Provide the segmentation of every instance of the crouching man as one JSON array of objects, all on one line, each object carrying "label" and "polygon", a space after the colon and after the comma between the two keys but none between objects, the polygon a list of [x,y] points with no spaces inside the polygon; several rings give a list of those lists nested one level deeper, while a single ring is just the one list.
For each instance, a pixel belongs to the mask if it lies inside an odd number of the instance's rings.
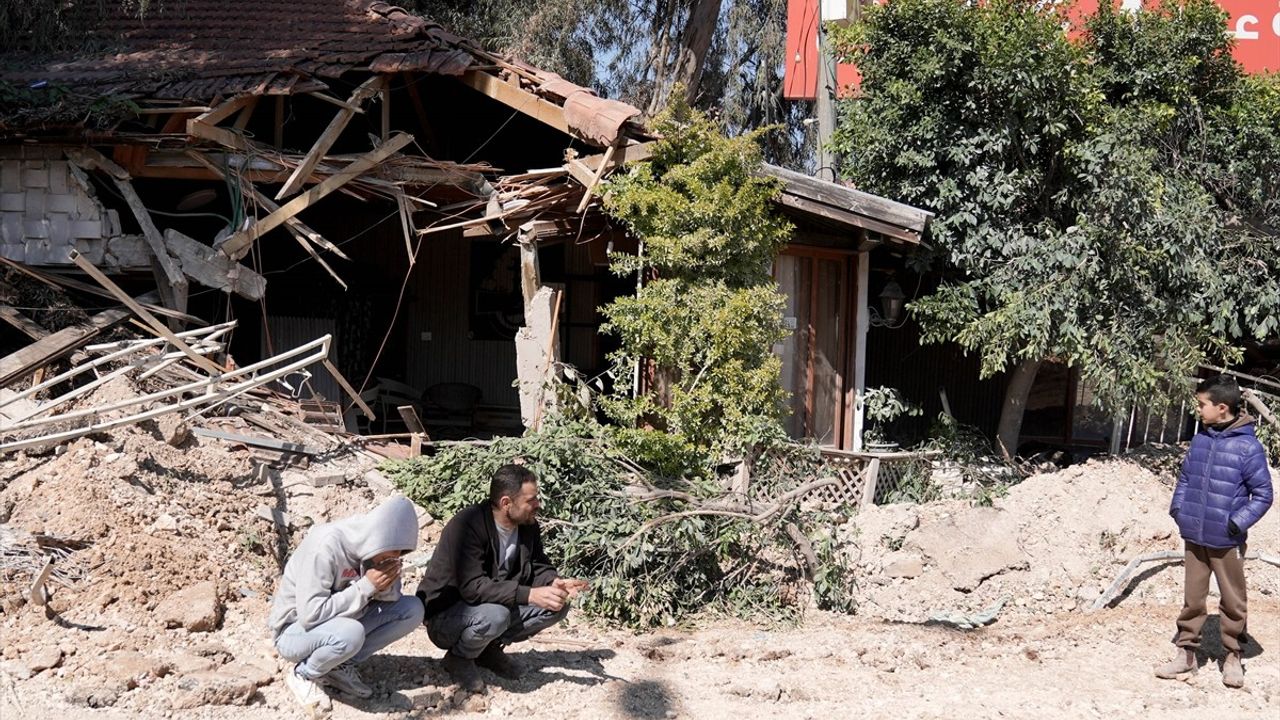
[{"label": "crouching man", "polygon": [[424,605],[429,638],[438,647],[445,650],[444,666],[461,686],[475,692],[484,687],[476,665],[508,678],[520,677],[524,669],[504,654],[504,647],[527,639],[564,618],[569,611],[569,599],[588,585],[583,581],[560,578],[544,551],[536,518],[540,505],[537,478],[528,468],[509,464],[497,470],[490,483],[489,501],[465,508],[447,523],[418,591]]},{"label": "crouching man", "polygon": [[354,666],[414,630],[422,622],[423,608],[417,597],[401,595],[401,556],[417,548],[418,523],[412,502],[396,495],[368,513],[317,526],[310,530],[288,561],[273,600],[269,621],[278,654],[295,665],[286,673],[286,684],[303,705],[328,710],[333,704],[323,688],[328,687],[361,699],[372,695],[372,690],[360,677]]}]

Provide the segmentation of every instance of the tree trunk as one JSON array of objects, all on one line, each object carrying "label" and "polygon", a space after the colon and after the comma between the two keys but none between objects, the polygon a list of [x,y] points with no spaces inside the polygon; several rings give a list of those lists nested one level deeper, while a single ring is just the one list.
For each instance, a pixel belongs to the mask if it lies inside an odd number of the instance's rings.
[{"label": "tree trunk", "polygon": [[997,432],[997,450],[1009,460],[1016,454],[1028,397],[1042,360],[1024,360],[1016,367],[1011,376],[1006,391]]},{"label": "tree trunk", "polygon": [[655,87],[648,110],[649,116],[653,116],[668,104],[672,90],[678,85],[684,86],[685,100],[691,103],[696,96],[703,72],[705,60],[712,42],[722,4],[721,0],[695,0],[691,8],[677,47],[674,68],[663,76]]}]

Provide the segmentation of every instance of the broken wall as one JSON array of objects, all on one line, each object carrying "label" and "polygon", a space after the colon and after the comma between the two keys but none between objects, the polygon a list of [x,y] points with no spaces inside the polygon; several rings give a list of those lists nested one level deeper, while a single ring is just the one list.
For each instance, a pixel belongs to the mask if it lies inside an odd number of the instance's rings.
[{"label": "broken wall", "polygon": [[86,175],[66,160],[61,149],[47,146],[1,145],[0,150],[0,254],[9,259],[35,266],[70,265],[69,252],[76,249],[93,263],[114,270],[150,269],[150,252],[143,237],[123,233],[118,211],[103,207]]}]

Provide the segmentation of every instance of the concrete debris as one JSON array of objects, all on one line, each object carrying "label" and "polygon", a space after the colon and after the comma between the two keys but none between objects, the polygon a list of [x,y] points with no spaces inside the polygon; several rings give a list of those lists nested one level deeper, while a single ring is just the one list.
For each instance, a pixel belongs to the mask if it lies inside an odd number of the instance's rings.
[{"label": "concrete debris", "polygon": [[171,594],[157,606],[155,612],[158,618],[168,627],[181,627],[191,632],[209,632],[217,629],[221,624],[223,612],[223,604],[214,582],[203,582]]}]

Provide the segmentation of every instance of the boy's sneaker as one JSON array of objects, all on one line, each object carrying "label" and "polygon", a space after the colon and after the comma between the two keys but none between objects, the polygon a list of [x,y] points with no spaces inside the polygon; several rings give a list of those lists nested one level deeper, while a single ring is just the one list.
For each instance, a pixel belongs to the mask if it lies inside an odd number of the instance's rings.
[{"label": "boy's sneaker", "polygon": [[318,682],[324,685],[335,689],[345,694],[362,699],[373,696],[373,690],[359,675],[353,663],[348,662],[340,665],[319,679]]},{"label": "boy's sneaker", "polygon": [[485,685],[479,674],[474,660],[458,656],[449,651],[444,657],[442,663],[443,667],[462,688],[470,692],[478,692],[483,690]]},{"label": "boy's sneaker", "polygon": [[1155,676],[1162,679],[1175,679],[1182,675],[1195,672],[1198,667],[1194,649],[1179,647],[1177,656],[1171,661],[1160,666],[1155,669]]},{"label": "boy's sneaker", "polygon": [[332,701],[317,682],[304,677],[297,672],[298,664],[286,671],[285,683],[301,705],[312,710],[328,711],[332,709]]},{"label": "boy's sneaker", "polygon": [[1224,660],[1222,670],[1222,681],[1225,686],[1232,688],[1242,688],[1245,683],[1244,673],[1240,653],[1228,652]]},{"label": "boy's sneaker", "polygon": [[505,654],[503,647],[496,642],[491,642],[475,660],[475,664],[488,669],[501,677],[512,679],[518,679],[524,675],[524,668],[516,661]]}]

